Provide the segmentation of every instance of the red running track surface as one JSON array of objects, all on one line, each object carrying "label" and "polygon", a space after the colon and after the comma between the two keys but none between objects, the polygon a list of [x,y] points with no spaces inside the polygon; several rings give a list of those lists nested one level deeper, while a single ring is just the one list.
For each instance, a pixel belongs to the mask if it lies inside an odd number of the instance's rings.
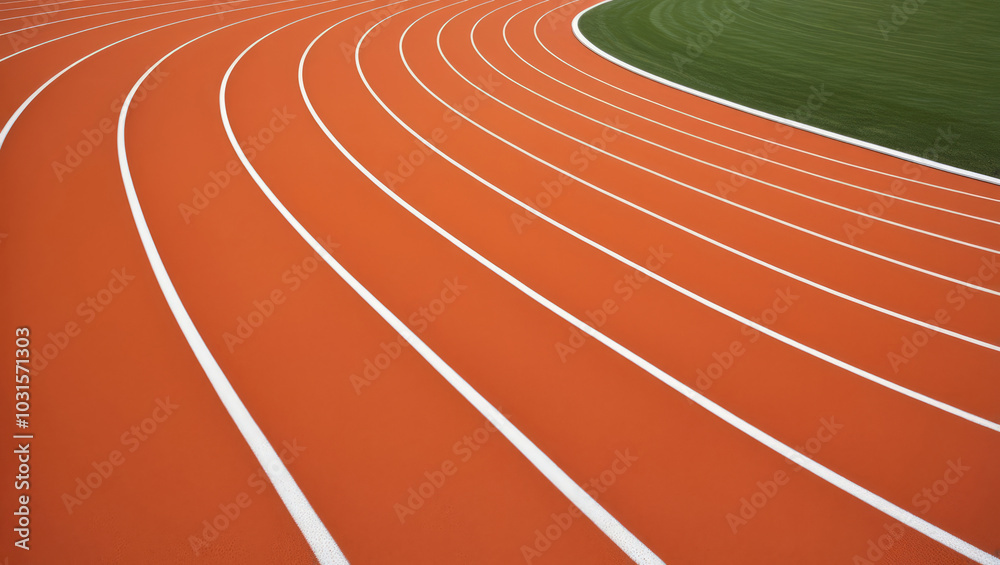
[{"label": "red running track surface", "polygon": [[595,1],[183,1],[78,2],[6,2],[0,9],[0,103],[6,124],[0,137],[2,318],[11,358],[27,357],[3,392],[12,436],[4,463],[4,551],[9,563],[756,563],[998,563],[1000,484],[1000,276],[1000,192],[994,185],[932,169],[742,113],[640,77],[590,52],[573,34],[572,19]]}]

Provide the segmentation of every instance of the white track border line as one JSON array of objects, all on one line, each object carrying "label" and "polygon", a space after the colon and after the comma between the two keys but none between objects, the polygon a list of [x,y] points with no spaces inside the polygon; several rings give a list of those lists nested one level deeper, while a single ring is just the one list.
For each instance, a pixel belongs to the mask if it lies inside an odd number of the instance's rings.
[{"label": "white track border line", "polygon": [[[1000,198],[995,198],[968,192],[945,186],[859,165],[855,163],[839,160],[830,156],[811,152],[788,144],[751,134],[669,106],[625,89],[604,80],[570,63],[555,53],[542,41],[537,32],[540,21],[553,12],[581,0],[570,0],[541,15],[535,22],[535,38],[541,47],[566,67],[597,82],[601,83],[627,95],[675,113],[723,130],[731,132],[740,136],[775,145],[791,151],[847,167],[887,177],[988,201],[1000,202]],[[620,109],[648,122],[685,135],[692,135],[687,132],[626,109]],[[589,94],[587,95],[614,107],[619,107],[603,99]]]},{"label": "white track border line", "polygon": [[[731,247],[649,210],[583,179],[529,152],[485,127],[468,116],[460,115],[464,119],[484,132],[526,156],[573,180],[646,215],[704,241],[754,263],[835,296],[911,324],[944,334],[980,347],[1000,352],[1000,345],[995,344],[920,320],[876,305],[826,286],[781,268]],[[548,99],[523,85],[490,63],[480,51],[473,35],[480,22],[494,12],[520,1],[516,0],[485,15],[477,21],[470,33],[470,37],[473,48],[484,62],[511,82],[543,98]],[[483,94],[528,119],[533,120],[531,117],[502,101],[480,87],[463,75],[448,60],[439,43],[438,50],[442,58],[459,78]],[[552,102],[574,113],[579,113],[554,101]],[[993,294],[1000,295],[1000,292],[992,291]]]},{"label": "white track border line", "polygon": [[[0,33],[0,37],[43,27],[91,17],[143,9],[160,7],[164,6],[190,3],[198,0],[180,0],[173,2],[168,2],[146,6],[126,8],[118,10],[113,10],[99,13],[83,15],[65,19],[46,22],[40,24],[19,29]],[[209,6],[201,6],[206,8]]]},{"label": "white track border line", "polygon": [[[4,57],[0,58],[0,62],[4,61],[50,43],[90,31],[131,21],[148,18],[166,15],[174,13],[202,9],[210,7],[208,6],[195,6],[190,7],[144,15],[106,23],[80,30],[35,44],[14,52]],[[240,4],[251,0],[227,0],[231,4]],[[243,9],[251,9],[255,6],[249,6]],[[237,10],[230,10],[228,13]],[[270,4],[265,4],[261,6],[266,6]]]},{"label": "white track border line", "polygon": [[642,70],[603,51],[587,39],[579,29],[579,19],[589,11],[613,0],[603,0],[577,13],[572,22],[572,30],[578,41],[599,56],[627,70],[651,80],[696,96],[734,109],[805,131],[925,166],[969,178],[1000,186],[1000,179],[927,159],[889,148],[784,118],[705,93]]},{"label": "white track border line", "polygon": [[[139,86],[159,64],[159,61],[143,75],[130,92],[122,109],[119,122],[118,145],[120,164],[123,168],[123,180],[136,225],[161,289],[184,334],[224,405],[245,437],[265,471],[323,565],[340,565],[348,563],[286,469],[283,463],[250,416],[213,358],[184,309],[160,260],[141,212],[130,177],[127,173],[127,163],[124,151],[124,129],[125,113]],[[97,54],[125,41],[160,29],[211,16],[203,15],[169,23],[142,31],[111,43],[79,59],[49,79],[28,97],[8,120],[0,133],[0,149],[14,124],[31,102],[52,83],[68,71]],[[218,28],[208,33],[251,20],[325,3],[321,3],[280,10],[256,16]],[[259,8],[296,1],[284,0],[252,7]],[[250,441],[255,432],[263,442]],[[175,306],[180,306],[183,317],[179,316]],[[188,42],[192,42],[209,34],[205,34]],[[197,340],[192,343],[191,331]],[[248,7],[231,11],[252,9]],[[289,485],[295,489],[289,492]],[[169,287],[164,288],[164,280]]]},{"label": "white track border line", "polygon": [[[309,105],[317,124],[345,156],[382,191],[425,224],[478,262],[530,297],[580,330],[599,341],[721,419],[778,453],[869,505],[962,554],[984,565],[1000,565],[999,559],[897,506],[803,455],[740,418],[669,375],[644,359],[583,322],[527,286],[446,231],[394,193],[372,173],[365,168],[344,148]],[[437,151],[435,146],[428,143],[405,124],[383,103],[367,82],[360,65],[359,51],[355,49],[355,63],[362,80],[372,96],[397,122],[428,147]],[[402,42],[405,32],[398,45],[402,56]],[[461,167],[442,153],[444,158]],[[308,97],[303,86],[302,95]]]},{"label": "white track border line", "polygon": [[[922,274],[985,293],[1000,296],[1000,291],[978,285],[936,272],[859,247],[853,245],[797,225],[746,206],[733,201],[728,200],[709,191],[704,191],[693,186],[677,181],[672,181],[682,186],[729,205],[795,230],[845,248]],[[623,108],[616,106],[605,101],[601,101],[617,109],[658,125],[663,125]],[[543,48],[566,65],[585,75],[600,81],[600,79],[587,75],[583,71],[571,66],[549,50],[549,49],[539,41]],[[600,190],[590,183],[581,179],[577,179],[582,183],[595,189]],[[517,149],[517,147],[499,137],[498,139]],[[575,178],[575,176],[556,168],[568,176]],[[623,90],[621,91],[634,96],[636,95]],[[738,133],[742,133],[735,130],[729,130]],[[673,111],[677,111],[670,108],[666,108]],[[536,29],[538,22],[541,18],[536,23]],[[657,103],[647,100],[655,104]],[[718,126],[727,129],[723,126]]]},{"label": "white track border line", "polygon": [[[825,206],[843,211],[854,216],[859,215],[881,223],[894,226],[902,229],[984,252],[998,254],[1000,250],[955,238],[912,226],[834,203],[753,177],[747,177],[749,180],[816,203]],[[636,163],[618,155],[561,131],[535,118],[513,109],[510,105],[502,102],[491,96],[495,100],[519,113],[540,126],[600,153],[631,166],[637,170],[647,173],[656,177],[705,194],[709,193],[673,178],[668,175]],[[990,222],[994,221],[981,218],[975,218]],[[711,164],[703,161],[707,166]]]},{"label": "white track border line", "polygon": [[[330,255],[285,208],[251,167],[248,161],[241,157],[255,179],[271,201],[302,236],[351,287],[405,339],[469,402],[482,414],[565,496],[634,561],[641,564],[663,564],[662,560],[658,557],[583,489],[484,397],[455,371]],[[314,44],[341,21],[316,37],[304,52],[299,65],[299,80],[301,93],[310,113],[326,134],[349,160],[373,182],[378,182],[337,140],[318,117],[304,88],[304,63]],[[401,11],[394,15],[438,1],[433,0]],[[369,32],[385,20],[369,29],[357,43],[361,46]]]},{"label": "white track border line", "polygon": [[[123,1],[100,4],[89,5],[69,8],[61,8],[51,11],[41,10],[43,11],[17,16],[13,16],[0,19],[0,22],[22,19],[28,19],[45,14],[54,13],[61,13],[78,10],[103,6],[127,4],[142,1],[144,0],[123,0]],[[55,6],[55,4],[41,4],[37,7],[48,7]],[[0,10],[1,12],[5,10]],[[23,28],[27,29],[31,28]]]},{"label": "white track border line", "polygon": [[[907,388],[850,364],[786,336],[728,309],[673,282],[564,225],[538,210],[513,197],[455,160],[429,142],[398,117],[375,93],[362,73],[362,79],[375,99],[391,117],[419,141],[457,168],[505,199],[556,228],[631,268],[639,271],[675,291],[737,322],[752,327],[762,333],[807,354],[879,385],[988,429],[1000,432],[1000,424],[994,422]],[[411,77],[428,93],[444,106],[460,116],[464,116],[427,87],[413,72],[405,57],[400,43],[400,55]],[[440,49],[440,29],[437,37],[439,53],[444,54]],[[445,57],[445,63],[452,65]],[[474,124],[470,118],[464,118]]]},{"label": "white track border line", "polygon": [[[321,244],[308,232],[277,198],[245,157],[228,125],[231,143],[245,166],[266,196],[292,226],[342,279],[395,330],[477,410],[491,422],[531,464],[625,553],[635,562],[642,565],[662,565],[663,561],[581,487],[496,408],[425,343],[323,248]],[[313,47],[326,33],[347,20],[343,20],[326,29],[312,41],[303,53],[298,66],[299,87],[304,101],[311,115],[327,136],[350,161],[373,182],[379,182],[337,140],[319,118],[306,92],[304,84],[304,63]],[[370,32],[395,15],[439,1],[433,0],[394,13],[368,29],[358,41],[355,50],[355,59]],[[224,91],[221,91],[220,102],[224,107]]]},{"label": "white track border line", "polygon": [[[753,159],[773,164],[783,169],[787,169],[811,177],[864,192],[890,200],[905,202],[909,204],[999,226],[1000,221],[924,202],[877,190],[803,169],[753,153],[734,148],[718,142],[685,132],[681,132],[689,137]],[[784,191],[789,190],[774,183],[768,182],[738,170],[731,170],[720,164],[699,158],[632,133],[603,123],[596,119],[564,105],[508,77],[512,81],[536,96],[565,109],[586,119],[618,131],[625,135],[688,160],[694,161],[739,177]],[[541,0],[510,16],[505,23],[503,30],[504,41],[510,51],[521,61],[549,80],[556,82],[578,93],[591,98],[602,104],[633,115],[633,113],[582,91],[543,71],[527,60],[514,48],[508,39],[507,29],[511,21],[523,13],[550,0]],[[487,61],[488,64],[502,74],[507,75]],[[678,132],[675,128],[668,128]],[[789,191],[795,194],[799,192]]]},{"label": "white track border line", "polygon": [[[31,94],[25,100],[8,119],[4,126],[0,131],[0,149],[2,149],[11,129],[26,109],[47,87],[64,74],[85,61],[98,54],[114,46],[129,40],[158,30],[203,18],[211,17],[215,14],[207,14],[171,22],[141,31],[108,44],[79,59],[51,77]],[[297,1],[298,0],[280,0],[275,2],[231,10],[231,12],[260,8]]]},{"label": "white track border line", "polygon": [[[41,6],[60,6],[65,4],[75,3],[86,0],[68,0],[60,2],[50,2],[52,3],[39,2],[39,0],[20,0],[28,4],[24,6],[4,8],[0,9],[0,12],[4,12],[18,10],[32,9]],[[14,2],[1,4],[0,5],[8,5]]]},{"label": "white track border line", "polygon": [[118,122],[117,143],[120,170],[132,215],[144,249],[162,293],[184,336],[225,408],[237,426],[319,561],[321,565],[347,565],[348,561],[264,434],[248,411],[197,330],[177,292],[161,259],[141,208],[129,168],[125,142],[126,117],[132,99],[148,76],[166,59],[184,47],[202,38],[226,28],[260,18],[328,3],[336,0],[327,0],[319,3],[289,8],[255,16],[217,28],[187,41],[166,54],[146,71],[134,85],[123,103]]}]

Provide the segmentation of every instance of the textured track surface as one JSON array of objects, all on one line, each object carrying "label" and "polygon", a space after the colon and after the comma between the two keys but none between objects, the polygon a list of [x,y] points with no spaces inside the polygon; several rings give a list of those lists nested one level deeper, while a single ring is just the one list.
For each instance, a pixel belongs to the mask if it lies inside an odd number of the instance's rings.
[{"label": "textured track surface", "polygon": [[[1000,195],[996,187],[788,128],[654,83],[607,62],[576,41],[571,19],[593,2],[249,1],[222,4],[139,2],[4,3],[0,16],[45,15],[0,23],[27,43],[0,44],[0,180],[2,322],[15,360],[17,327],[30,330],[30,407],[19,418],[13,378],[4,394],[12,437],[4,464],[4,526],[10,563],[790,563],[999,563],[1000,370]],[[14,502],[29,494],[30,551],[19,548]],[[17,448],[29,442],[30,490],[15,490]]]}]

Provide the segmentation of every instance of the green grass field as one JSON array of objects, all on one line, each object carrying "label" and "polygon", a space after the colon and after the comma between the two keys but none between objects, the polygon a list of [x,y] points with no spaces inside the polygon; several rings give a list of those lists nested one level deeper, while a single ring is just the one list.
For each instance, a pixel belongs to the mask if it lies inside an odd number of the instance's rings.
[{"label": "green grass field", "polygon": [[[1000,4],[993,0],[616,0],[589,11],[580,21],[580,31],[602,50],[653,74],[738,103],[849,136],[988,175],[1000,178]],[[796,112],[817,89],[829,93],[827,102],[811,113]]]}]

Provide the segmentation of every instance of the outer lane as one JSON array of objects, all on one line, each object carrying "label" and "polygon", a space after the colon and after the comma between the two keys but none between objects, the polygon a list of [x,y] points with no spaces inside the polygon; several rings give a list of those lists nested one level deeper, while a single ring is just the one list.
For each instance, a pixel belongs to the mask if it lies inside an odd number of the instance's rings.
[{"label": "outer lane", "polygon": [[[347,555],[363,562],[464,562],[473,551],[489,562],[505,562],[533,537],[525,519],[548,520],[551,509],[569,505],[495,432],[482,432],[483,418],[456,396],[437,374],[411,352],[390,364],[406,383],[389,396],[357,395],[347,373],[363,374],[364,364],[348,352],[366,349],[358,344],[395,343],[393,332],[324,265],[318,272],[311,252],[263,198],[245,172],[234,176],[221,195],[187,224],[176,206],[190,196],[190,186],[235,157],[218,123],[218,99],[204,90],[249,41],[218,35],[173,56],[168,64],[184,71],[185,80],[173,82],[130,118],[130,166],[156,243],[190,313],[222,367],[265,433],[277,436],[291,431],[317,447],[317,460],[297,466],[292,473]],[[289,122],[262,136],[258,125],[237,134],[241,140],[256,134],[264,145],[252,159],[263,158],[310,123],[301,120],[302,111],[283,102],[265,110],[260,123],[274,123],[276,109]],[[607,539],[588,524],[575,527],[556,554],[617,562],[621,557]],[[244,343],[227,342],[226,332],[237,333],[235,321],[278,289],[288,297]],[[345,14],[328,15],[274,36],[299,46],[276,49],[271,38],[261,45],[265,58],[287,53],[282,60],[295,62],[309,34],[301,31],[338,21]],[[440,475],[448,460],[459,470],[423,502],[407,490]],[[432,282],[422,303],[447,293],[453,275]],[[218,286],[201,283],[208,269],[214,282],[239,289],[220,299]],[[234,93],[241,93],[241,67],[232,77]],[[483,445],[456,445],[467,437],[482,438]],[[182,161],[190,166],[171,170],[167,163]],[[241,113],[240,94],[229,112]],[[198,131],[198,146],[188,143],[193,131]],[[350,175],[334,176],[350,186]],[[274,85],[273,75],[258,79]],[[270,87],[246,91],[260,95]],[[338,243],[337,232],[330,231],[330,240]],[[495,486],[483,491],[484,481]],[[142,151],[154,145],[158,152]]]},{"label": "outer lane", "polygon": [[[33,526],[31,562],[222,562],[255,558],[309,563],[311,553],[274,491],[259,479],[260,470],[183,342],[155,284],[137,240],[123,196],[112,133],[107,134],[61,184],[52,172],[51,163],[64,157],[64,144],[80,141],[81,130],[92,130],[116,114],[112,107],[145,67],[176,43],[219,26],[218,20],[197,20],[136,38],[80,65],[55,82],[19,119],[0,151],[0,170],[3,176],[3,294],[19,299],[5,302],[4,327],[28,324],[34,334],[33,397]],[[208,525],[243,493],[250,505],[218,532]],[[89,40],[105,43],[121,39],[121,30],[107,29]],[[191,535],[213,548],[198,555],[191,549]],[[91,49],[67,53],[74,59]]]}]

